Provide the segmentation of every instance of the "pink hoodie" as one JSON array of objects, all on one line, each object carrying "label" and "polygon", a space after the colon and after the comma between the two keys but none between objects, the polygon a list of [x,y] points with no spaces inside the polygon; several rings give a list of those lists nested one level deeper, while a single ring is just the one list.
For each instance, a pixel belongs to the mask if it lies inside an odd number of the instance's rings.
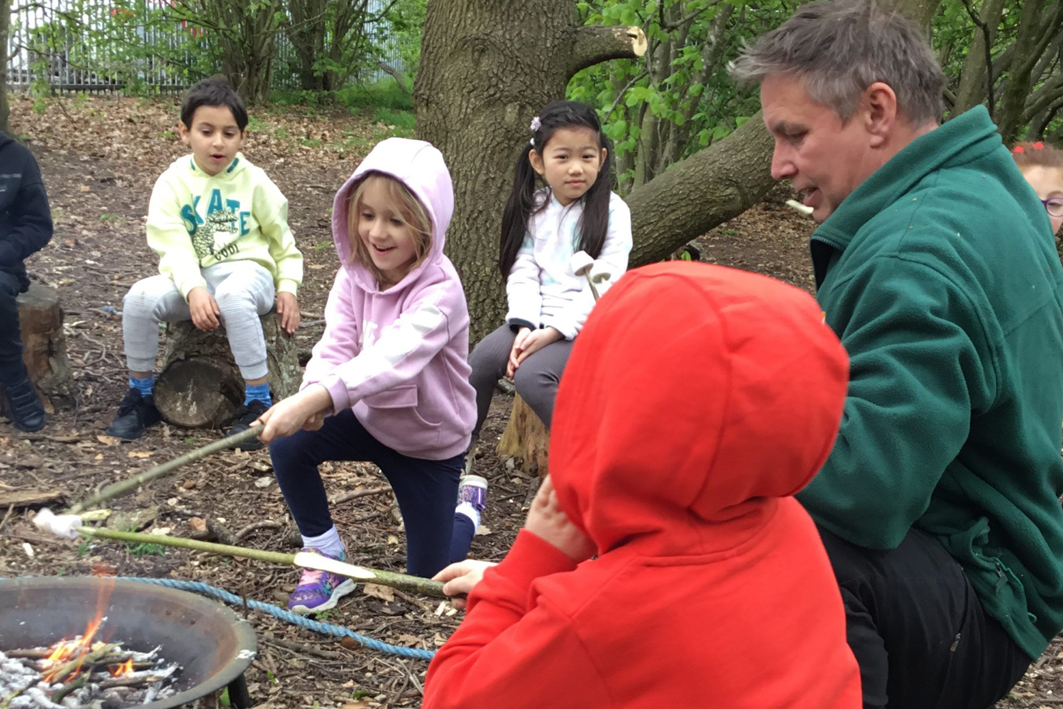
[{"label": "pink hoodie", "polygon": [[[318,382],[329,391],[336,412],[352,407],[358,420],[379,442],[406,456],[431,460],[446,460],[467,450],[476,413],[473,387],[469,383],[468,347],[469,315],[458,273],[443,252],[445,233],[453,212],[453,183],[440,151],[427,142],[392,137],[378,144],[336,194],[333,212],[333,237],[341,264],[325,307],[326,329],[306,368],[301,388]],[[429,255],[397,284],[382,292],[370,270],[352,260],[348,229],[349,198],[359,180],[371,172],[381,173],[403,182],[425,206],[433,224]]]}]

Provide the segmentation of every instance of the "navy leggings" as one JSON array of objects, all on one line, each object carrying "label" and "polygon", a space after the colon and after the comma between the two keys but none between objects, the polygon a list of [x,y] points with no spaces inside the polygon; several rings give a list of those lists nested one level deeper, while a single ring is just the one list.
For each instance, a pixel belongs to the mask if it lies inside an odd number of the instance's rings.
[{"label": "navy leggings", "polygon": [[406,530],[408,573],[429,578],[451,562],[465,559],[475,530],[468,516],[455,513],[458,485],[464,462],[464,453],[445,460],[426,460],[405,456],[380,443],[362,425],[349,408],[337,415],[326,418],[323,427],[317,431],[300,431],[289,437],[278,439],[271,443],[270,452],[276,477],[301,534],[306,537],[320,536],[333,526],[324,485],[318,470],[319,464],[326,461],[369,461],[379,466],[395,493]]}]

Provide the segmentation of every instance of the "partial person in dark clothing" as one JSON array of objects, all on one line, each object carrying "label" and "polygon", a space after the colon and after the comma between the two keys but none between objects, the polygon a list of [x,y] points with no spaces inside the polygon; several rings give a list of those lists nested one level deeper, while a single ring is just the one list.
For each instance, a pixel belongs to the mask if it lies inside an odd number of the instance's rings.
[{"label": "partial person in dark clothing", "polygon": [[48,201],[37,163],[28,149],[0,132],[0,385],[6,396],[12,421],[18,429],[31,432],[39,430],[46,424],[43,406],[30,381],[22,356],[23,348],[16,299],[19,294],[26,291],[30,284],[24,261],[29,256],[43,248],[52,237],[53,228]]}]

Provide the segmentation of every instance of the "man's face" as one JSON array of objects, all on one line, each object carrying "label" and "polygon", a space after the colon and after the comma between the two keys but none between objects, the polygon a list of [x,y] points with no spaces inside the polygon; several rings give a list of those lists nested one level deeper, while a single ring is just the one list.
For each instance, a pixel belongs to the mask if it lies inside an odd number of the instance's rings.
[{"label": "man's face", "polygon": [[768,75],[761,84],[761,101],[764,121],[775,142],[771,171],[776,180],[789,180],[801,196],[802,203],[813,208],[813,218],[822,224],[849,194],[877,169],[861,105],[846,123],[828,107],[813,100],[806,91],[802,79],[787,75]]}]

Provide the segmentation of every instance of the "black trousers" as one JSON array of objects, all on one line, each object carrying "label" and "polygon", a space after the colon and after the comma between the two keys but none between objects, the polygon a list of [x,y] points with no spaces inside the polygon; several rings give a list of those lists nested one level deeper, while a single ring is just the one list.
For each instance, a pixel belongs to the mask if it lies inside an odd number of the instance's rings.
[{"label": "black trousers", "polygon": [[18,383],[27,376],[22,357],[23,348],[21,337],[16,299],[22,289],[22,285],[16,276],[0,269],[0,385],[9,385]]},{"label": "black trousers", "polygon": [[846,611],[848,641],[860,666],[865,709],[984,709],[993,705],[1021,678],[1031,661],[996,620],[987,615],[961,567],[936,540],[913,528],[897,548],[886,551],[871,550],[850,544],[821,527],[820,532],[840,587]]}]

